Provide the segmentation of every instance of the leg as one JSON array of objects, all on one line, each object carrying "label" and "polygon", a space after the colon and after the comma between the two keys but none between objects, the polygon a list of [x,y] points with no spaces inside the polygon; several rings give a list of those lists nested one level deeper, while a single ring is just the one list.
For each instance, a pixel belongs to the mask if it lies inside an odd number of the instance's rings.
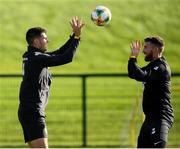
[{"label": "leg", "polygon": [[38,113],[31,113],[19,112],[19,120],[22,126],[23,130],[25,143],[28,143],[29,147],[36,148],[48,148],[48,135],[46,126],[45,117],[41,116],[40,117]]},{"label": "leg", "polygon": [[150,147],[150,141],[149,130],[148,126],[149,127],[148,123],[145,121],[142,125],[138,138],[137,148],[146,148]]},{"label": "leg", "polygon": [[28,143],[29,147],[32,148],[46,148],[47,149],[48,147],[48,138],[41,138],[33,140],[29,142]]},{"label": "leg", "polygon": [[165,148],[166,146],[166,144],[168,136],[169,128],[167,124],[166,123],[158,122],[156,124],[155,122],[154,129],[156,129],[155,133],[152,135],[153,143],[153,148]]}]

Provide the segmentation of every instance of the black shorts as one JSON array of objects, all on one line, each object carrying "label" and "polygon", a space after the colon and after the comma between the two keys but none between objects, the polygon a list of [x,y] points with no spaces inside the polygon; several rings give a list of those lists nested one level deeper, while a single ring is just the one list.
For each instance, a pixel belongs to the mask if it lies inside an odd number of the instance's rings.
[{"label": "black shorts", "polygon": [[48,137],[47,130],[46,126],[45,117],[38,114],[40,113],[36,112],[28,112],[20,111],[19,109],[18,113],[18,117],[22,127],[24,136],[24,141],[27,142],[40,138],[46,138]]},{"label": "black shorts", "polygon": [[159,121],[145,120],[141,128],[138,138],[138,142],[137,147],[140,148],[165,148],[167,141],[168,137],[169,127],[168,123],[166,122]]}]

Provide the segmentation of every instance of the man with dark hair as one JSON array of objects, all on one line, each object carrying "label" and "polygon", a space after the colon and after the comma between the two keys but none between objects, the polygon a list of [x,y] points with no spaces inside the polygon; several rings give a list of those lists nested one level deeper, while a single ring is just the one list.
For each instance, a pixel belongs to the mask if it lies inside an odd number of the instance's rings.
[{"label": "man with dark hair", "polygon": [[130,58],[128,64],[128,74],[130,78],[143,82],[144,87],[142,104],[144,115],[145,113],[145,119],[142,126],[139,134],[137,148],[165,148],[167,141],[168,133],[173,123],[174,116],[173,115],[173,109],[171,105],[170,98],[170,83],[171,73],[169,65],[165,59],[162,55],[164,48],[164,42],[162,38],[158,36],[153,36],[145,39],[144,42],[144,47],[143,52],[145,55],[145,61],[150,62],[146,67],[140,68],[137,64],[137,58],[140,52],[141,46],[140,41],[135,41],[130,44],[131,49],[131,53]]},{"label": "man with dark hair", "polygon": [[29,147],[34,148],[48,148],[48,137],[45,119],[45,108],[48,102],[49,91],[51,82],[51,76],[49,72],[48,67],[57,66],[69,63],[72,61],[80,40],[81,30],[84,25],[83,21],[74,16],[70,22],[71,27],[73,32],[73,34],[67,42],[61,47],[57,50],[52,52],[46,52],[47,50],[48,39],[47,37],[46,30],[40,27],[31,28],[27,31],[26,35],[26,39],[28,46],[27,52],[24,53],[23,58],[23,79],[21,84],[19,96],[20,100],[18,112],[18,116],[23,130],[24,136],[24,140],[28,143]]},{"label": "man with dark hair", "polygon": [[41,33],[46,33],[47,32],[46,29],[39,27],[33,27],[35,28],[31,28],[27,31],[26,36],[26,40],[28,44],[28,45],[32,45],[35,38],[41,36]]}]

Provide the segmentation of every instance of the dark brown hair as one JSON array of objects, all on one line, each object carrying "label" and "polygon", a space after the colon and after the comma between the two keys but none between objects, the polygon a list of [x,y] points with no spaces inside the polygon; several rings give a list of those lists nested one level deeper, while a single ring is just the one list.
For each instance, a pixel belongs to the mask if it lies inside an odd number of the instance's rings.
[{"label": "dark brown hair", "polygon": [[144,42],[150,42],[150,43],[155,45],[157,47],[162,51],[165,43],[164,44],[164,40],[159,36],[151,36],[146,38],[145,37]]},{"label": "dark brown hair", "polygon": [[34,27],[32,28],[31,28],[27,31],[26,36],[26,40],[29,45],[31,45],[33,43],[34,39],[34,38],[42,36],[41,35],[41,33],[45,32],[46,34],[46,29],[39,27]]}]

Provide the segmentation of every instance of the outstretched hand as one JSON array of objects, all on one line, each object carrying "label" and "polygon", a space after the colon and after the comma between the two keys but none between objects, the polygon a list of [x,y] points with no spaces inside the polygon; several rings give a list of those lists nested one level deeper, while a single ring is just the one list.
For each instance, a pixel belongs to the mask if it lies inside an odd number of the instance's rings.
[{"label": "outstretched hand", "polygon": [[81,31],[82,27],[86,24],[84,23],[83,23],[82,19],[79,19],[78,17],[74,17],[70,20],[70,24],[75,35],[76,36],[80,37],[81,33]]},{"label": "outstretched hand", "polygon": [[137,41],[133,41],[130,45],[131,51],[131,56],[133,56],[138,57],[138,56],[140,52],[141,47],[141,43],[140,40],[135,40]]}]

